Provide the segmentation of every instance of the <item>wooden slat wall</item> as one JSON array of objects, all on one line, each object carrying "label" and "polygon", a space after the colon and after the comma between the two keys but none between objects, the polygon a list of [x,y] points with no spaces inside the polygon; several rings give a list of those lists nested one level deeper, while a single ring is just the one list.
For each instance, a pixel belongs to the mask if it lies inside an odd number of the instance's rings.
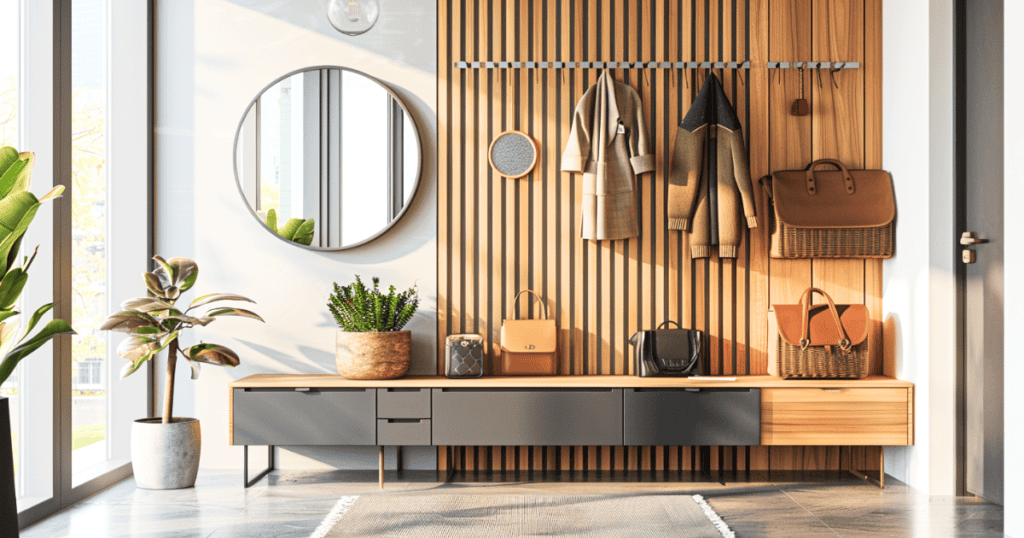
[{"label": "wooden slat wall", "polygon": [[[600,74],[599,70],[454,69],[455,61],[751,61],[751,71],[717,70],[744,125],[754,180],[772,171],[802,167],[816,158],[838,157],[853,167],[881,167],[881,0],[439,0],[438,63],[439,128],[438,307],[439,373],[443,371],[443,338],[459,332],[480,333],[487,339],[488,365],[497,364],[500,321],[512,314],[511,297],[526,287],[541,292],[558,324],[562,373],[574,375],[633,374],[628,337],[670,318],[708,333],[712,375],[764,374],[767,370],[767,310],[772,303],[793,303],[810,284],[827,289],[838,302],[866,302],[875,320],[881,320],[881,263],[877,261],[775,260],[767,258],[766,203],[757,188],[760,227],[748,232],[737,259],[690,259],[686,236],[667,230],[667,161],[675,131],[703,80],[703,72],[658,70],[613,70],[615,79],[632,85],[641,95],[658,160],[656,173],[642,175],[637,182],[641,236],[627,241],[593,242],[579,239],[581,177],[558,171],[575,103]],[[600,469],[802,469],[877,468],[877,447],[458,447],[451,451],[456,467],[469,470]],[[542,154],[535,172],[520,180],[506,180],[490,170],[485,151],[496,134],[509,129],[525,130],[539,142]],[[812,106],[811,116],[793,117],[788,111],[800,88],[796,70],[767,71],[768,61],[861,61],[863,69],[842,71],[834,77],[805,72],[805,93]],[[872,332],[872,348],[880,351],[880,324]],[[874,353],[872,372],[882,372],[881,353]],[[448,447],[439,449],[439,465],[446,467]]]}]

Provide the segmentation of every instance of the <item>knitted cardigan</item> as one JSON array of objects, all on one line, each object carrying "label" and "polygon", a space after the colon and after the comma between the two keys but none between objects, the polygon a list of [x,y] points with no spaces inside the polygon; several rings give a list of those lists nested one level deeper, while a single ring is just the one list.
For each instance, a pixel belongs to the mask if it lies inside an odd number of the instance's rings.
[{"label": "knitted cardigan", "polygon": [[712,246],[717,246],[720,258],[735,258],[742,236],[743,220],[750,229],[757,226],[754,195],[741,125],[734,109],[728,100],[717,77],[710,74],[678,129],[670,162],[668,202],[669,229],[687,231],[692,226],[689,238],[692,258],[710,257]]}]

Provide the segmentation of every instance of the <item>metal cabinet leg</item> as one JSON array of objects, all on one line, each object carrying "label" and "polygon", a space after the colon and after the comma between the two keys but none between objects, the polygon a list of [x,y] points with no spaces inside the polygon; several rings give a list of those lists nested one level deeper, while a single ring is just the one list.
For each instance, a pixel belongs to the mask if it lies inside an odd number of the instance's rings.
[{"label": "metal cabinet leg", "polygon": [[403,470],[402,457],[402,447],[397,445],[396,450],[396,469],[400,474]]},{"label": "metal cabinet leg", "polygon": [[880,489],[884,489],[885,485],[885,464],[884,447],[880,447],[880,460],[879,475],[877,480],[872,477],[870,477],[865,473],[854,469],[850,469],[849,472],[855,476],[869,482],[876,481]]},{"label": "metal cabinet leg", "polygon": [[268,459],[267,468],[262,471],[250,481],[248,477],[249,476],[248,453],[249,445],[243,445],[243,478],[244,488],[252,487],[251,486],[269,474],[275,468],[274,449],[273,445],[268,446]]},{"label": "metal cabinet leg", "polygon": [[379,485],[382,490],[384,486],[384,447],[379,445]]}]

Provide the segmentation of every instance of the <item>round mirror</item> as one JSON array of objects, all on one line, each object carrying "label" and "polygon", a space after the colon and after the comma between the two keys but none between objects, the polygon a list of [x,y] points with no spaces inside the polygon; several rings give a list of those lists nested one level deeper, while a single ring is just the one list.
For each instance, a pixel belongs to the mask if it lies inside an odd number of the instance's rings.
[{"label": "round mirror", "polygon": [[339,67],[314,67],[293,72],[271,83],[248,106],[235,138],[235,171],[239,190],[258,222],[281,239],[312,249],[339,250],[359,246],[381,235],[401,218],[414,196],[420,178],[421,150],[416,124],[402,101],[380,81],[354,70]]}]

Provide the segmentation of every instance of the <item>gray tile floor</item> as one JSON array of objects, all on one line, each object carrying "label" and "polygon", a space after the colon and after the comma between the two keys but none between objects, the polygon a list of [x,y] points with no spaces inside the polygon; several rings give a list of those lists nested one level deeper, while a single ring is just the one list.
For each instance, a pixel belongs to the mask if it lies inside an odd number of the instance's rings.
[{"label": "gray tile floor", "polygon": [[[582,474],[507,475],[459,474],[448,477],[422,472],[389,473],[384,492],[406,495],[424,495],[454,493],[637,494],[702,494],[740,537],[856,536],[961,537],[1002,536],[1003,508],[973,498],[929,497],[890,479],[885,490],[850,476],[821,474],[776,474],[756,473],[740,476],[720,476],[619,473],[614,475]],[[129,536],[136,537],[308,537],[341,495],[368,495],[379,493],[376,471],[341,471],[326,473],[276,472],[248,490],[241,487],[241,473],[202,471],[195,488],[172,491],[138,490],[131,478],[23,531],[24,538]]]}]

